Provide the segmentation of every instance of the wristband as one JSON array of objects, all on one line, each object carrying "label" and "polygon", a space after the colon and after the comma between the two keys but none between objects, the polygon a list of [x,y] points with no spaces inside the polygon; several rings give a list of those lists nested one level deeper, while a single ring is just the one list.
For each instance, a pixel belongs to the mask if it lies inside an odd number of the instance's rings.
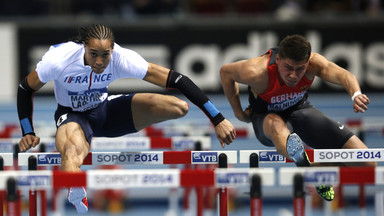
[{"label": "wristband", "polygon": [[202,92],[200,88],[187,77],[173,70],[170,70],[167,80],[166,87],[169,88],[173,88],[177,89],[185,95],[190,101],[201,109],[206,115],[210,120],[214,126],[216,126],[225,119],[223,115],[220,112],[213,104],[206,95]]},{"label": "wristband", "polygon": [[362,94],[361,91],[356,91],[351,98],[352,101],[354,101],[354,100],[357,96]]}]

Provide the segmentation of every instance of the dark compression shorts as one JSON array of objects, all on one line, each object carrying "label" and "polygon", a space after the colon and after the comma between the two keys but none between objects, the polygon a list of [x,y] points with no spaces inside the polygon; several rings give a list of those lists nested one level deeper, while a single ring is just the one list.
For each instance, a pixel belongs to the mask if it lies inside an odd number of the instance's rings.
[{"label": "dark compression shorts", "polygon": [[[292,111],[274,113],[281,117],[286,123],[290,131],[297,133],[306,144],[311,147],[317,149],[339,149],[354,135],[347,127],[329,118],[319,110],[312,106],[307,99],[305,102],[298,106]],[[267,146],[274,146],[271,140],[264,135],[263,128],[263,122],[267,114],[263,114],[253,113],[251,119],[256,136],[261,143]]]},{"label": "dark compression shorts", "polygon": [[131,109],[131,101],[134,94],[129,94],[127,95],[114,95],[109,97],[97,107],[93,109],[82,112],[74,112],[70,107],[66,107],[59,105],[55,113],[55,120],[57,128],[69,122],[75,122],[79,123],[89,144],[90,144],[93,136],[108,137],[116,137],[132,133],[137,132],[134,126]]}]

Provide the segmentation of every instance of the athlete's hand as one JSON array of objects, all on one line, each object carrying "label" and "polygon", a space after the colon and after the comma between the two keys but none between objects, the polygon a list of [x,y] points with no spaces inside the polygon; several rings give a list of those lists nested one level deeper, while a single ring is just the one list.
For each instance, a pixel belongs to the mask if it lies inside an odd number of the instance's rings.
[{"label": "athlete's hand", "polygon": [[368,108],[367,106],[370,102],[369,98],[364,94],[359,94],[361,95],[356,96],[353,102],[353,109],[355,113],[361,112],[364,113]]},{"label": "athlete's hand", "polygon": [[19,147],[21,152],[24,152],[33,147],[36,147],[40,142],[40,138],[36,136],[28,134],[24,136],[23,136],[19,142]]},{"label": "athlete's hand", "polygon": [[244,122],[249,123],[251,122],[251,119],[252,109],[250,105],[239,115],[236,115],[236,116],[239,120]]},{"label": "athlete's hand", "polygon": [[216,135],[220,142],[222,147],[223,148],[224,148],[226,143],[228,146],[231,142],[232,143],[236,136],[236,131],[234,127],[228,120],[224,119],[224,120],[219,123],[219,124],[215,126],[215,131]]}]

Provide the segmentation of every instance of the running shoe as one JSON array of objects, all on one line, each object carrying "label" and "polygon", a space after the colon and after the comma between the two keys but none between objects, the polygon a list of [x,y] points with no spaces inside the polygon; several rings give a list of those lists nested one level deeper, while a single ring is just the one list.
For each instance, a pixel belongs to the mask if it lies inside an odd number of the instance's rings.
[{"label": "running shoe", "polygon": [[76,209],[79,214],[83,214],[87,213],[88,209],[88,204],[86,195],[87,195],[86,189],[83,187],[71,187],[69,190],[68,197],[68,201],[74,205]]},{"label": "running shoe", "polygon": [[330,185],[320,185],[316,186],[316,189],[320,197],[321,197],[327,201],[332,201],[334,199],[335,195],[335,193],[333,187]]},{"label": "running shoe", "polygon": [[[287,151],[292,160],[293,160],[298,167],[307,167],[311,166],[311,163],[305,150],[301,139],[296,133],[293,133],[288,136],[287,141]],[[320,197],[321,197],[327,201],[331,201],[334,199],[335,193],[333,187],[330,185],[318,185],[317,187],[316,185],[316,190]]]},{"label": "running shoe", "polygon": [[292,133],[288,136],[287,141],[287,151],[292,160],[293,160],[298,167],[309,167],[311,164],[307,154],[304,148],[301,138],[295,133]]}]

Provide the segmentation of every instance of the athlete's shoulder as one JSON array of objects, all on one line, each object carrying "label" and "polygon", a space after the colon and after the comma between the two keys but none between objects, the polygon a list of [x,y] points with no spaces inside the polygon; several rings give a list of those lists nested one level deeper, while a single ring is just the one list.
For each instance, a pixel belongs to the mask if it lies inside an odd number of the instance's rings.
[{"label": "athlete's shoulder", "polygon": [[262,73],[267,71],[267,68],[269,60],[269,56],[267,53],[260,56],[249,59],[246,64],[248,68],[256,73]]},{"label": "athlete's shoulder", "polygon": [[121,56],[125,56],[129,57],[134,56],[139,56],[139,54],[135,51],[131,49],[123,47],[116,43],[115,42],[114,47],[113,55]]},{"label": "athlete's shoulder", "polygon": [[117,65],[125,67],[128,65],[142,65],[146,70],[148,67],[148,62],[137,52],[133,50],[126,48],[123,47],[115,43],[114,45],[114,49],[112,54],[111,63]]},{"label": "athlete's shoulder", "polygon": [[318,53],[311,53],[311,57],[310,57],[307,69],[307,74],[310,76],[318,76],[324,69],[328,68],[330,62],[322,55]]},{"label": "athlete's shoulder", "polygon": [[48,51],[43,57],[43,60],[60,61],[73,57],[75,55],[79,55],[82,53],[78,51],[80,51],[83,49],[84,49],[82,44],[80,44],[73,42],[67,42],[63,43],[57,44],[51,46]]},{"label": "athlete's shoulder", "polygon": [[82,59],[84,54],[84,50],[83,45],[72,42],[67,42],[59,44],[52,45],[42,58],[42,60],[36,65],[36,70],[40,76],[58,74],[57,72],[62,70],[75,62],[77,62]]},{"label": "athlete's shoulder", "polygon": [[69,42],[65,42],[53,45],[52,44],[49,50],[50,51],[66,53],[70,52],[74,50],[78,50],[84,47],[84,45],[70,41]]}]

